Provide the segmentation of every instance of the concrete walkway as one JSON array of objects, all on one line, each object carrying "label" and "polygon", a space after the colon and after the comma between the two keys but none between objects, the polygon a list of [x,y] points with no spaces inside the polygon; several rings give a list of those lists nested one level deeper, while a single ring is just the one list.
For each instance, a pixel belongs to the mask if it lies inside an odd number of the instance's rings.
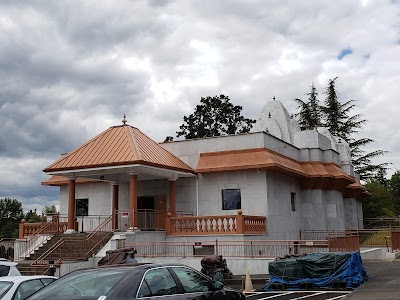
[{"label": "concrete walkway", "polygon": [[396,259],[391,261],[385,260],[363,260],[363,265],[367,270],[367,274],[372,277],[372,278],[351,293],[343,299],[358,300],[400,300],[400,260]]}]

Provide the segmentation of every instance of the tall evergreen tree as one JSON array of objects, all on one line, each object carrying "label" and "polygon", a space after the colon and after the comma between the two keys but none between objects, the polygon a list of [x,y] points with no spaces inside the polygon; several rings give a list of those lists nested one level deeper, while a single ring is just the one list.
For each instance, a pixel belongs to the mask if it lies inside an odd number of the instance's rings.
[{"label": "tall evergreen tree", "polygon": [[336,89],[336,81],[338,77],[329,80],[328,85],[324,94],[326,94],[326,98],[324,104],[321,108],[324,115],[325,125],[333,135],[337,136],[343,139],[347,142],[350,142],[352,134],[357,132],[363,125],[367,121],[364,119],[362,119],[362,115],[358,114],[351,116],[348,115],[355,107],[354,100],[350,100],[344,103],[340,103],[340,96]]},{"label": "tall evergreen tree", "polygon": [[294,99],[299,105],[300,112],[297,114],[300,126],[302,130],[310,129],[321,125],[327,127],[330,132],[335,136],[339,137],[346,141],[350,146],[352,161],[356,172],[360,174],[361,179],[370,179],[375,176],[378,172],[386,171],[388,163],[373,164],[373,159],[384,155],[387,151],[379,150],[367,153],[361,148],[375,141],[369,138],[354,139],[352,135],[358,132],[366,122],[367,120],[363,118],[361,114],[350,115],[351,111],[355,108],[354,100],[350,100],[344,103],[340,102],[340,96],[336,88],[336,81],[338,77],[329,80],[328,85],[324,93],[326,96],[323,106],[320,106],[317,99],[317,93],[313,83],[311,90],[308,94],[310,100],[306,103],[299,99]]},{"label": "tall evergreen tree", "polygon": [[303,100],[299,99],[293,99],[297,102],[298,106],[297,108],[301,111],[294,116],[298,116],[298,120],[301,130],[313,129],[321,125],[321,112],[318,97],[317,99],[318,94],[313,82],[310,88],[310,92],[305,94],[308,96],[308,102],[304,102]]}]

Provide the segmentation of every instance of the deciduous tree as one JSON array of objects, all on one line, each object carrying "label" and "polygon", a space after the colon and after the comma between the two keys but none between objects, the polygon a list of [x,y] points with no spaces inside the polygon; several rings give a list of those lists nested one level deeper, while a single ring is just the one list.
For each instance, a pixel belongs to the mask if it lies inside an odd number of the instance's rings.
[{"label": "deciduous tree", "polygon": [[7,197],[0,199],[0,237],[13,238],[18,237],[18,229],[20,221],[22,220],[24,216],[22,208],[22,204],[18,200]]},{"label": "deciduous tree", "polygon": [[180,127],[181,130],[177,132],[177,137],[183,136],[186,139],[200,138],[232,134],[249,132],[256,120],[245,118],[241,115],[242,107],[240,106],[234,106],[230,101],[229,97],[221,94],[222,95],[211,97],[201,98],[200,104],[196,106],[194,113],[183,117],[184,123]]}]

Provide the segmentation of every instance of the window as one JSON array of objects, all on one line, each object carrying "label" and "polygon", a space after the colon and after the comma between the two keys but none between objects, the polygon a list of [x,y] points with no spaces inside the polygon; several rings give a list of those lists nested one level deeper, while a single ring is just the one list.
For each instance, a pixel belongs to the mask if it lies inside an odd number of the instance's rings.
[{"label": "window", "polygon": [[185,293],[204,292],[212,291],[214,290],[212,282],[208,280],[202,275],[194,271],[184,267],[174,267],[173,270],[182,284],[182,285],[184,289]]},{"label": "window", "polygon": [[291,195],[291,211],[295,211],[296,210],[295,207],[296,193],[292,192]]},{"label": "window", "polygon": [[225,210],[241,209],[241,194],[240,189],[223,189],[222,192],[222,209]]},{"label": "window", "polygon": [[150,270],[146,273],[143,281],[138,292],[138,297],[149,297],[154,296],[173,295],[179,293],[179,290],[177,286],[175,281],[169,271],[165,268],[159,268]]},{"label": "window", "polygon": [[88,203],[89,199],[76,199],[76,216],[88,216]]},{"label": "window", "polygon": [[38,290],[39,290],[44,287],[43,283],[39,280],[41,279],[35,279],[37,280],[32,280],[21,283],[17,290],[16,289],[15,299],[17,299],[21,300],[25,299],[32,294]]}]

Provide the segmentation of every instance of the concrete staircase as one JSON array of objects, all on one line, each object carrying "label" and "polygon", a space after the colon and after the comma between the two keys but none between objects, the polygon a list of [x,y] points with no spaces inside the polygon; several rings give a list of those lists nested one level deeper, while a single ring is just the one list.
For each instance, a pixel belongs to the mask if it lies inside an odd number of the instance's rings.
[{"label": "concrete staircase", "polygon": [[[112,232],[97,232],[95,236],[91,237],[88,241],[86,233],[68,234],[56,234],[46,243],[39,248],[32,254],[23,261],[19,262],[17,267],[22,275],[39,275],[47,272],[49,264],[49,261],[59,262],[58,265],[64,262],[81,261],[86,260],[90,257],[98,252],[109,240],[113,234]],[[37,265],[32,265],[33,262],[38,259],[42,261]],[[51,252],[48,251],[53,248]]]}]

